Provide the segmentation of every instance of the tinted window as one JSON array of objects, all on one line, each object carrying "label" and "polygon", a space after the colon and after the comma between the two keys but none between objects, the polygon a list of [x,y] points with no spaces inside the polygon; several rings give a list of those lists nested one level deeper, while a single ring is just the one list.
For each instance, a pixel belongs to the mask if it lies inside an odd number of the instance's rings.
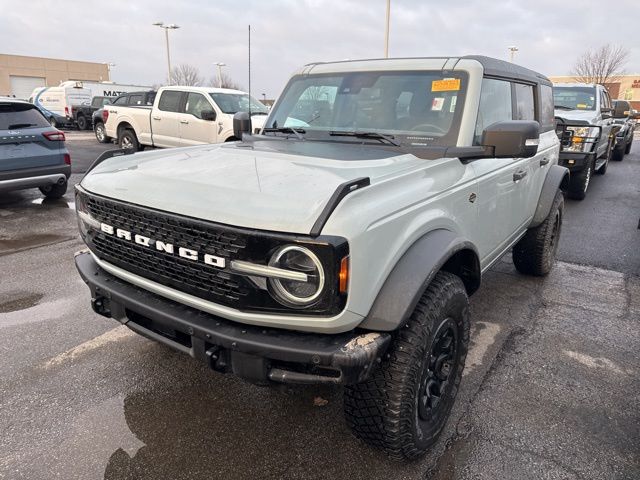
[{"label": "tinted window", "polygon": [[475,131],[474,144],[479,145],[483,130],[490,125],[497,122],[512,120],[512,108],[511,83],[506,81],[484,78],[482,84],[479,108]]},{"label": "tinted window", "polygon": [[143,95],[141,94],[137,94],[135,95],[131,95],[129,98],[129,105],[141,105],[143,102]]},{"label": "tinted window", "polygon": [[122,96],[118,97],[114,100],[113,105],[126,105],[127,103],[128,97],[126,96]]},{"label": "tinted window", "polygon": [[516,105],[515,120],[535,120],[535,112],[534,95],[533,86],[516,83],[514,84]]},{"label": "tinted window", "polygon": [[32,104],[4,103],[0,103],[0,130],[35,128],[48,127],[49,124],[42,114]]},{"label": "tinted window", "polygon": [[149,93],[148,93],[146,97],[147,97],[146,104],[149,105],[153,105],[156,95],[156,92],[151,92]]},{"label": "tinted window", "polygon": [[552,86],[540,85],[540,118],[539,120],[543,131],[553,130],[555,128],[554,109]]},{"label": "tinted window", "polygon": [[187,102],[185,108],[185,112],[189,114],[193,115],[198,118],[202,118],[201,113],[204,109],[205,110],[213,111],[213,108],[208,101],[202,94],[196,93],[189,93],[187,98]]},{"label": "tinted window", "polygon": [[180,108],[179,109],[182,95],[182,92],[176,91],[164,91],[161,95],[158,106],[159,110],[174,112],[179,112]]}]

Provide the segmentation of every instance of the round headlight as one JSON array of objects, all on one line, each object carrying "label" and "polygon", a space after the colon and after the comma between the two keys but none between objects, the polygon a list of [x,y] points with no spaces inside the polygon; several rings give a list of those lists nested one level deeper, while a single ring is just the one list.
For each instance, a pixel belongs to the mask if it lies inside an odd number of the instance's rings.
[{"label": "round headlight", "polygon": [[325,274],[321,263],[317,256],[307,248],[295,245],[289,245],[280,248],[274,253],[269,262],[269,266],[307,274],[307,281],[292,280],[277,278],[269,278],[271,289],[279,300],[291,306],[305,306],[314,302],[322,293],[325,282]]}]

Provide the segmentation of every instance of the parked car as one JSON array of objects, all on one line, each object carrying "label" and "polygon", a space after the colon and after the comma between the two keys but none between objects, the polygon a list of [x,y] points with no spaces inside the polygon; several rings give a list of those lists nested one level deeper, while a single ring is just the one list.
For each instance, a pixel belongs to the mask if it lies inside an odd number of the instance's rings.
[{"label": "parked car", "polygon": [[120,106],[115,103],[109,106],[105,121],[105,130],[108,137],[116,138],[120,147],[141,150],[146,146],[163,147],[172,147],[216,143],[237,140],[233,134],[232,116],[237,112],[251,110],[257,129],[263,122],[269,110],[257,100],[249,97],[247,93],[236,90],[215,88],[170,86],[160,88],[152,107],[142,107]]},{"label": "parked car", "polygon": [[[229,372],[256,383],[345,384],[345,419],[358,437],[396,457],[414,458],[424,453],[442,431],[458,391],[469,343],[469,296],[479,288],[484,273],[509,250],[518,272],[544,276],[552,269],[563,222],[563,189],[568,183],[568,169],[558,166],[559,141],[555,132],[552,87],[547,77],[510,63],[485,57],[346,61],[306,65],[291,78],[258,136],[248,111],[234,114],[234,135],[238,142],[134,153],[131,149],[105,153],[77,186],[76,203],[81,235],[89,250],[75,257],[76,266],[91,292],[93,309],[101,315],[116,319],[140,334],[191,355],[220,372]],[[191,121],[183,112],[202,112],[225,104],[208,90],[162,89],[152,115],[170,114]]]},{"label": "parked car", "polygon": [[625,155],[630,153],[634,137],[635,121],[632,115],[632,111],[630,102],[625,100],[615,100],[613,103],[613,111],[614,123],[621,128],[616,132],[614,148],[612,158],[617,161],[622,161]]},{"label": "parked car", "polygon": [[32,93],[29,101],[37,106],[53,127],[72,126],[76,125],[76,117],[79,106],[91,103],[91,90],[82,87],[82,82],[66,81],[55,87],[37,87]]},{"label": "parked car", "polygon": [[65,136],[63,132],[53,128],[36,106],[25,101],[6,98],[0,98],[0,192],[4,191],[37,188],[48,198],[60,198],[66,193],[67,181],[71,172],[71,159],[65,144]]},{"label": "parked car", "polygon": [[[126,93],[120,95],[108,104],[112,104],[124,106],[133,105],[138,106],[142,105],[147,106],[153,105],[156,94],[152,89],[151,91],[141,91]],[[107,136],[104,125],[108,116],[108,109],[101,108],[93,112],[92,120],[95,136],[99,143],[108,143],[112,141],[111,137]]]},{"label": "parked car", "polygon": [[562,83],[554,85],[554,92],[555,114],[558,121],[558,134],[561,140],[560,165],[567,167],[571,173],[571,177],[568,193],[569,198],[581,200],[585,197],[593,173],[605,174],[612,154],[614,141],[612,133],[613,124],[612,113],[612,106],[609,94],[605,87],[596,84]]},{"label": "parked car", "polygon": [[93,122],[93,114],[94,112],[111,103],[113,99],[105,96],[94,96],[89,104],[83,104],[75,109],[75,118],[79,130],[88,130],[92,128]]}]

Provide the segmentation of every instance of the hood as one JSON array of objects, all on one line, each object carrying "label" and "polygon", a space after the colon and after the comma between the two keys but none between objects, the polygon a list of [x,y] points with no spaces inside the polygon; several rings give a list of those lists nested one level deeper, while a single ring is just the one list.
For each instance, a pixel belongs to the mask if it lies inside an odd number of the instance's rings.
[{"label": "hood", "polygon": [[593,124],[597,123],[598,119],[597,111],[593,110],[572,110],[556,109],[554,113],[556,117],[559,117],[565,120],[569,123],[572,121],[586,122],[589,124]]},{"label": "hood", "polygon": [[389,148],[319,142],[301,142],[281,140],[212,145],[153,151],[112,158],[100,164],[83,178],[81,185],[90,192],[128,202],[178,214],[241,227],[302,234],[308,234],[330,198],[340,184],[361,177],[369,177],[373,184],[411,169],[422,169],[429,161]]}]

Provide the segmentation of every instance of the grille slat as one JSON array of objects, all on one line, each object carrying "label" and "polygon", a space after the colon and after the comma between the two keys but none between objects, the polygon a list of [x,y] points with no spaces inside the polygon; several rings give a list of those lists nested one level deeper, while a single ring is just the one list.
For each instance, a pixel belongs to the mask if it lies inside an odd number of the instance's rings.
[{"label": "grille slat", "polygon": [[91,216],[104,223],[129,231],[133,235],[137,234],[174,245],[174,255],[102,232],[96,232],[92,242],[96,254],[108,262],[163,285],[178,289],[202,298],[237,308],[244,298],[251,294],[252,286],[245,278],[206,264],[177,256],[179,246],[197,250],[201,259],[205,253],[226,258],[227,267],[232,259],[237,259],[247,247],[247,238],[234,231],[228,231],[222,226],[212,224],[204,226],[188,219],[177,219],[161,212],[153,212],[130,205],[125,205],[100,198],[87,197],[87,207]]}]

